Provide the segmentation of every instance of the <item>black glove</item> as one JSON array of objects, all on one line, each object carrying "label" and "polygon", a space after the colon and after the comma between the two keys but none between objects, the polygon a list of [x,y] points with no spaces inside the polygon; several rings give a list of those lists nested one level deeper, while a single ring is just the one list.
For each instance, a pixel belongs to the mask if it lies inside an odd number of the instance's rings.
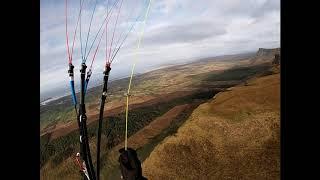
[{"label": "black glove", "polygon": [[141,163],[137,156],[137,154],[135,150],[131,148],[127,148],[127,150],[126,150],[123,148],[122,147],[119,151],[120,155],[119,157],[120,169],[122,174],[122,178],[126,180],[138,180],[147,179],[142,176],[142,172]]}]

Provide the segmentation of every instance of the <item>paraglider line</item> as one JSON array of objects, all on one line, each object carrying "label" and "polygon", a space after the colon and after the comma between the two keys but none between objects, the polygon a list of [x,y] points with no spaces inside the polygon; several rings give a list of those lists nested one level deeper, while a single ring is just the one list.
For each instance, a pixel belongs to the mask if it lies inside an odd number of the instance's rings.
[{"label": "paraglider line", "polygon": [[[132,67],[129,83],[128,88],[126,99],[126,116],[125,121],[126,119],[125,130],[125,150],[127,150],[127,145],[128,123],[128,116],[129,100],[130,90],[132,81],[133,73],[135,68],[136,62],[137,61],[135,61]],[[141,35],[140,35],[136,51],[138,51],[140,47],[141,41],[143,37],[144,33],[144,30],[146,22],[148,16],[151,3],[152,0],[149,0],[148,8],[147,9],[143,23],[143,26]]]},{"label": "paraglider line", "polygon": [[91,16],[89,27],[89,29],[87,35],[85,49],[85,53],[86,55],[87,45],[90,33],[92,22],[96,7],[97,3],[97,0],[95,1],[95,5]]},{"label": "paraglider line", "polygon": [[[116,28],[118,20],[118,19],[122,5],[123,0],[121,0],[121,2],[118,12],[115,25],[112,37],[111,44],[109,48],[109,54],[110,56],[112,45],[113,45],[113,41]],[[108,57],[106,64],[109,63],[110,63],[110,59],[109,58],[111,57]]]}]

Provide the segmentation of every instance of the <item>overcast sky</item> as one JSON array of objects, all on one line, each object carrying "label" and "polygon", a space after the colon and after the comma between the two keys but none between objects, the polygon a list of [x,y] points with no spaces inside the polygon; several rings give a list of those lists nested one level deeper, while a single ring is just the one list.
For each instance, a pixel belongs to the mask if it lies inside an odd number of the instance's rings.
[{"label": "overcast sky", "polygon": [[[121,37],[124,38],[126,33],[135,22],[136,18],[140,17],[112,64],[111,79],[128,76],[134,60],[137,60],[137,72],[142,72],[159,67],[164,64],[171,64],[185,62],[201,57],[205,57],[254,51],[261,47],[266,48],[280,47],[280,0],[198,0],[152,0],[149,16],[145,27],[145,31],[140,50],[136,50],[138,36],[141,32],[143,16],[148,4],[148,0],[123,0],[123,2],[114,36],[113,48]],[[41,0],[40,37],[40,59],[41,63],[40,70],[41,81],[40,90],[41,96],[44,97],[59,88],[67,92],[68,88],[68,62],[66,46],[65,25],[65,0]],[[95,36],[100,28],[108,10],[118,0],[98,0],[92,23],[86,52],[88,52]],[[106,40],[104,35],[93,66],[93,73],[92,78],[93,82],[98,82],[102,77],[106,53]],[[83,52],[91,17],[96,0],[84,0],[81,23],[82,40]],[[72,39],[76,25],[80,4],[78,0],[68,0],[68,29],[70,47],[72,43]],[[81,63],[81,52],[80,35],[78,30],[74,48],[73,59],[76,81],[79,75],[79,67]],[[108,46],[110,47],[113,32],[115,25],[117,13],[120,7],[121,1],[113,7],[111,19],[108,24]],[[98,37],[88,57],[87,65],[90,65],[93,53],[98,42]],[[103,28],[99,35],[103,33]]]}]

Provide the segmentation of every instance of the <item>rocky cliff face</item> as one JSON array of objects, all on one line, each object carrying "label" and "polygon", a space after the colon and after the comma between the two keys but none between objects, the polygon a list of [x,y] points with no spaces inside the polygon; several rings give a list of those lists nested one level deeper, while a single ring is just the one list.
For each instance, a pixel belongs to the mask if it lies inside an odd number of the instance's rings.
[{"label": "rocky cliff face", "polygon": [[280,48],[268,49],[263,48],[259,48],[259,49],[256,54],[256,56],[274,56],[276,54],[280,54]]},{"label": "rocky cliff face", "polygon": [[274,59],[276,54],[280,54],[280,48],[268,49],[263,48],[259,48],[259,49],[256,54],[251,60],[251,64],[256,65],[256,64],[267,63],[272,63]]},{"label": "rocky cliff face", "polygon": [[275,54],[274,59],[272,63],[272,64],[276,65],[280,65],[280,54]]}]

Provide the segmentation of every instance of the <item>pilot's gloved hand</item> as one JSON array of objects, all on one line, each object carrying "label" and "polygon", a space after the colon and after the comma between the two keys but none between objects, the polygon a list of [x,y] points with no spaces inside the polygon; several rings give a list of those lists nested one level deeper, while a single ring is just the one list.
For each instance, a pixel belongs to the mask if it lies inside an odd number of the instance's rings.
[{"label": "pilot's gloved hand", "polygon": [[138,180],[147,179],[142,176],[142,172],[141,163],[137,156],[137,154],[135,150],[131,148],[127,148],[127,150],[126,150],[123,148],[119,150],[120,155],[119,158],[120,168],[122,176],[122,179],[129,180]]}]

